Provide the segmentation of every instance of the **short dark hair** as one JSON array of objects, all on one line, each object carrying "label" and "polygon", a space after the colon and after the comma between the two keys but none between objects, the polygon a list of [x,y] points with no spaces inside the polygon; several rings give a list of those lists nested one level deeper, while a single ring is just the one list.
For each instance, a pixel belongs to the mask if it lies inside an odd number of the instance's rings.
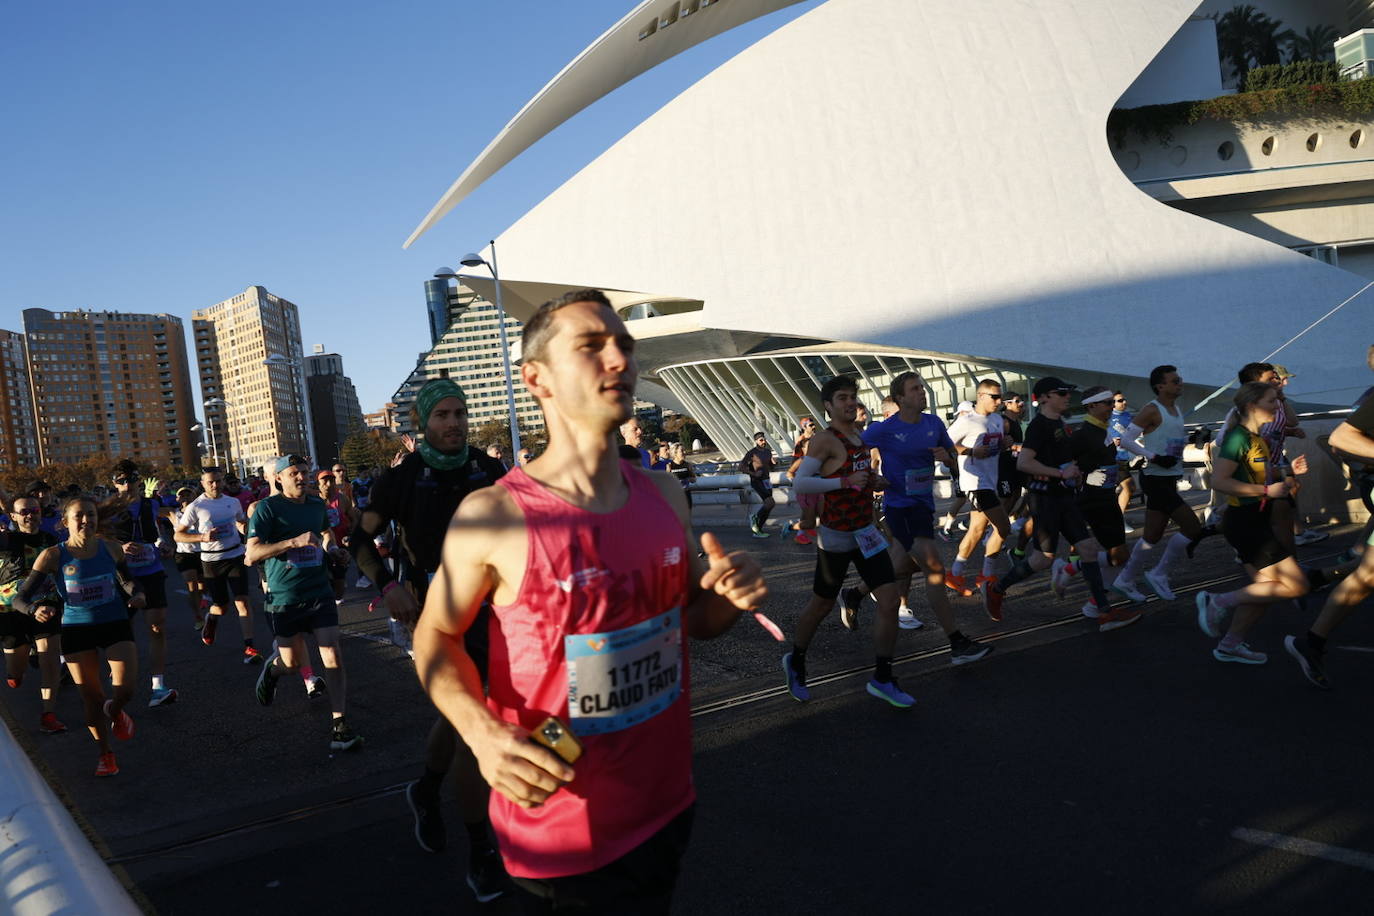
[{"label": "short dark hair", "polygon": [[823,384],[820,394],[822,402],[830,404],[836,393],[842,390],[850,390],[857,394],[858,386],[856,381],[846,375],[836,375]]},{"label": "short dark hair", "polygon": [[912,378],[921,380],[924,385],[924,381],[920,374],[914,371],[906,371],[896,376],[892,381],[890,385],[889,395],[895,403],[904,393],[907,384]]},{"label": "short dark hair", "polygon": [[1243,385],[1250,382],[1257,381],[1265,372],[1274,371],[1274,366],[1266,362],[1251,362],[1244,365],[1238,372],[1238,381]]},{"label": "short dark hair", "polygon": [[551,324],[554,313],[569,305],[580,302],[592,302],[608,308],[613,308],[609,299],[601,290],[593,288],[584,288],[567,292],[542,304],[533,316],[524,325],[522,333],[522,359],[527,360],[542,360],[548,341],[552,335]]},{"label": "short dark hair", "polygon": [[1177,367],[1172,365],[1161,365],[1153,368],[1149,376],[1149,381],[1152,391],[1158,394],[1158,386],[1162,384],[1166,376],[1171,373],[1177,372]]},{"label": "short dark hair", "polygon": [[987,391],[993,388],[1002,388],[1001,384],[998,380],[990,378],[984,378],[978,382],[976,390],[979,392]]}]

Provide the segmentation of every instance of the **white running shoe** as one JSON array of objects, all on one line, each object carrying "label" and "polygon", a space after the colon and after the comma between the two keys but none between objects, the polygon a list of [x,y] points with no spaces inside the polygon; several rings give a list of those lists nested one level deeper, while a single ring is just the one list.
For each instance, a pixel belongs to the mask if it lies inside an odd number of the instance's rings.
[{"label": "white running shoe", "polygon": [[1152,569],[1144,573],[1145,580],[1161,599],[1172,602],[1176,597],[1170,586],[1167,573],[1157,569]]},{"label": "white running shoe", "polygon": [[1125,579],[1120,576],[1108,587],[1113,591],[1134,602],[1141,603],[1147,601],[1146,595],[1140,592],[1133,581]]},{"label": "white running shoe", "polygon": [[367,577],[360,574],[355,582],[355,586],[362,589],[369,588],[372,584],[371,580]]},{"label": "white running shoe", "polygon": [[1069,564],[1066,560],[1057,557],[1053,562],[1051,576],[1051,585],[1057,597],[1063,598],[1068,585],[1069,576],[1065,575],[1065,570]]},{"label": "white running shoe", "polygon": [[1081,609],[1081,613],[1085,618],[1096,619],[1100,617],[1101,613],[1095,600],[1090,598]]},{"label": "white running shoe", "polygon": [[924,624],[914,613],[909,607],[900,607],[898,615],[898,624],[901,629],[914,630],[923,628]]}]

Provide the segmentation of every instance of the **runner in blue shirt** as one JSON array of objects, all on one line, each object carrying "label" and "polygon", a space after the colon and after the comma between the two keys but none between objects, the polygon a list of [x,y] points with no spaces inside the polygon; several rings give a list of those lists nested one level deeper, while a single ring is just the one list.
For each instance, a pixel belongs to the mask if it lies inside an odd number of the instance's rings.
[{"label": "runner in blue shirt", "polygon": [[951,664],[964,664],[982,659],[993,647],[969,639],[958,630],[946,591],[944,565],[934,538],[934,465],[937,460],[954,467],[953,444],[940,418],[926,412],[927,394],[923,379],[915,372],[904,372],[892,381],[890,395],[898,406],[898,413],[863,430],[863,442],[879,453],[884,491],[885,519],[896,543],[890,546],[900,594],[909,591],[912,574],[920,567],[926,574],[926,596],[951,645]]},{"label": "runner in blue shirt", "polygon": [[[1129,409],[1127,400],[1122,391],[1115,391],[1113,397],[1113,407],[1108,424],[1108,428],[1117,442],[1118,447],[1116,456],[1118,467],[1118,501],[1123,518],[1135,493],[1136,487],[1129,466],[1134,457],[1131,452],[1119,445],[1133,421],[1133,414]],[[1126,533],[1130,534],[1133,530],[1126,522]]]}]

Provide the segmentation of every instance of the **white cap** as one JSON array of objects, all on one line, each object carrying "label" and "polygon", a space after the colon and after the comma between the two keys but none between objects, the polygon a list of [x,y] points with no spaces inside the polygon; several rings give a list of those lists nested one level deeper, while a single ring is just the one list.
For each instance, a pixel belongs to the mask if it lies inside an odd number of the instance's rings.
[{"label": "white cap", "polygon": [[960,401],[956,408],[956,414],[971,413],[974,409],[974,404],[970,400]]}]

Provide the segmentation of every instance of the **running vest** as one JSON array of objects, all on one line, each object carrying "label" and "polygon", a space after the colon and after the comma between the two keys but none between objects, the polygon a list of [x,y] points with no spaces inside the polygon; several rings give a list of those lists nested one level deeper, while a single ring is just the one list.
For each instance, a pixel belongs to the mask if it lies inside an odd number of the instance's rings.
[{"label": "running vest", "polygon": [[1170,468],[1162,468],[1150,462],[1142,472],[1151,476],[1166,476],[1181,477],[1184,471],[1182,458],[1187,439],[1187,433],[1181,408],[1175,413],[1170,411],[1155,399],[1149,402],[1156,406],[1161,418],[1160,424],[1153,430],[1144,434],[1142,441],[1146,450],[1158,455],[1170,455],[1180,459],[1178,464]]},{"label": "running vest", "polygon": [[[820,526],[841,532],[854,532],[873,523],[872,477],[861,491],[846,487],[825,493],[819,520]],[[827,427],[826,432],[833,434],[845,448],[846,455],[844,463],[833,472],[824,476],[831,479],[842,478],[858,471],[870,469],[870,447],[862,443],[855,445],[833,427]]]},{"label": "running vest", "polygon": [[128,619],[128,608],[117,581],[115,562],[102,542],[98,540],[96,553],[90,558],[77,558],[70,551],[66,543],[59,544],[59,569],[54,579],[58,592],[65,602],[62,618],[62,626],[79,626],[115,622]]},{"label": "running vest", "polygon": [[116,518],[114,525],[115,534],[121,543],[134,543],[137,552],[126,557],[130,573],[137,576],[154,574],[163,572],[161,555],[157,547],[160,536],[153,500],[139,495]]},{"label": "running vest", "polygon": [[329,527],[335,538],[336,546],[342,546],[342,539],[348,535],[350,530],[349,521],[342,508],[340,496],[336,493],[330,500],[326,501],[326,511]]},{"label": "running vest", "polygon": [[489,814],[510,875],[547,878],[588,872],[613,862],[648,839],[693,802],[687,642],[683,616],[689,596],[689,546],[676,514],[636,462],[620,460],[621,472],[630,492],[623,507],[602,515],[568,505],[517,467],[498,480],[524,514],[528,538],[527,565],[514,603],[491,606],[488,707],[497,718],[533,730],[551,714],[569,726],[585,747],[573,781],[536,808],[524,809],[493,791]]}]

